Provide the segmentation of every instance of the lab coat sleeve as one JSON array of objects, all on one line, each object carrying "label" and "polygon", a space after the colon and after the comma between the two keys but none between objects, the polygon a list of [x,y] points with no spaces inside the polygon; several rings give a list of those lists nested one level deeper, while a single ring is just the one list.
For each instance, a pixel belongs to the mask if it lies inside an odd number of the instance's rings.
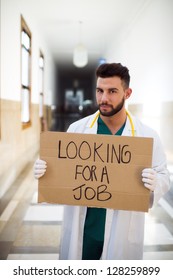
[{"label": "lab coat sleeve", "polygon": [[169,190],[170,186],[170,176],[167,167],[166,157],[163,149],[162,144],[158,135],[156,133],[154,137],[153,156],[152,165],[153,169],[157,172],[157,184],[154,193],[154,204],[158,202],[161,197]]}]

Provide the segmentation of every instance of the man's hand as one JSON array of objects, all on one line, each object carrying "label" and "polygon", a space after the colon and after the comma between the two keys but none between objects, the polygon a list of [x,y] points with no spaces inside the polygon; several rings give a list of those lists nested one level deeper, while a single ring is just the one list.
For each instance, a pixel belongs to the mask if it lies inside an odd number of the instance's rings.
[{"label": "man's hand", "polygon": [[35,161],[34,168],[34,175],[35,179],[38,179],[44,175],[46,171],[47,165],[47,163],[45,161],[38,159]]},{"label": "man's hand", "polygon": [[151,168],[145,168],[144,170],[143,168],[142,175],[142,180],[144,184],[144,186],[152,191],[154,191],[156,187],[157,183],[157,175],[156,171]]}]

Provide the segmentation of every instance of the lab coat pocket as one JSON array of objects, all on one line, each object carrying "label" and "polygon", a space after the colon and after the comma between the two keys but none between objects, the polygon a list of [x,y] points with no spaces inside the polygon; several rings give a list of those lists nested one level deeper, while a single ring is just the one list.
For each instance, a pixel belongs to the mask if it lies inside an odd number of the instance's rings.
[{"label": "lab coat pocket", "polygon": [[143,242],[144,236],[144,230],[145,214],[141,212],[132,212],[130,220],[129,229],[128,238],[129,242],[138,244],[142,242]]}]

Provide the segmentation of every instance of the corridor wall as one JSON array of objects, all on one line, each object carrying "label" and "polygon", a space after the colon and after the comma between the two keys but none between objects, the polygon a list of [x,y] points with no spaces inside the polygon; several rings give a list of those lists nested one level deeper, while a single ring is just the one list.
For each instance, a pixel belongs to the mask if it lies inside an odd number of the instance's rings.
[{"label": "corridor wall", "polygon": [[172,68],[173,62],[173,31],[172,33],[173,19],[172,15],[173,7],[173,0],[149,0],[144,2],[141,8],[131,22],[125,28],[123,27],[113,40],[106,54],[106,57],[109,62],[113,61],[120,62],[128,67],[131,75],[131,85],[133,92],[128,104],[129,109],[144,121],[158,131],[167,154],[168,160],[173,161],[173,148],[172,144],[173,140],[173,90],[172,86],[173,74]]},{"label": "corridor wall", "polygon": [[[1,2],[1,81],[0,104],[0,153],[1,157],[0,172],[0,198],[4,195],[11,185],[29,162],[33,161],[38,151],[39,144],[40,128],[39,108],[38,75],[39,68],[38,65],[40,48],[43,53],[45,58],[44,101],[46,110],[50,108],[52,98],[54,91],[54,77],[52,73],[54,72],[54,63],[45,43],[36,27],[34,20],[30,15],[30,11],[24,6],[22,6],[22,1],[18,0],[13,1],[3,0]],[[20,49],[21,15],[23,16],[29,27],[32,34],[32,43],[31,82],[31,125],[24,129],[22,128],[21,117],[21,70]]]}]

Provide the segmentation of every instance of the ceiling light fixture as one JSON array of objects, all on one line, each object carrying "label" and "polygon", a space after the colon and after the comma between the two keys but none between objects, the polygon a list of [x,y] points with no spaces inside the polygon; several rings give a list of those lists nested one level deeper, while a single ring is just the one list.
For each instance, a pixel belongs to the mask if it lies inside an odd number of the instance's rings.
[{"label": "ceiling light fixture", "polygon": [[75,46],[73,54],[73,64],[77,67],[81,68],[87,65],[88,61],[88,55],[87,48],[83,45],[81,37],[82,29],[81,31],[82,27],[82,23],[80,20],[79,25],[79,43]]}]

